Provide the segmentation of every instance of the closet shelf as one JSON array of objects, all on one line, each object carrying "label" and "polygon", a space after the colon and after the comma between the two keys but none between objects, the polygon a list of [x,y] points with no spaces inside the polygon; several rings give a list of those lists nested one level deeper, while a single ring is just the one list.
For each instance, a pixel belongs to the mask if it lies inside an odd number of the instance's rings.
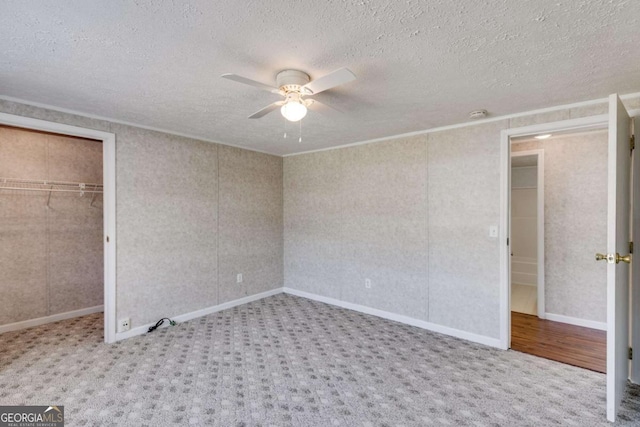
[{"label": "closet shelf", "polygon": [[7,178],[0,178],[0,190],[27,191],[34,191],[49,192],[47,203],[48,208],[52,192],[77,193],[82,197],[85,193],[93,195],[92,202],[92,206],[97,194],[103,194],[103,185],[94,183],[85,183],[58,181],[36,180],[31,180]]}]

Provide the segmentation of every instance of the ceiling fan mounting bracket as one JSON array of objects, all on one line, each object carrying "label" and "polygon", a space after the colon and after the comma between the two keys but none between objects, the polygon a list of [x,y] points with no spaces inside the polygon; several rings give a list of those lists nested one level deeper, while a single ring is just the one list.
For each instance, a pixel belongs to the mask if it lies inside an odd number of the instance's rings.
[{"label": "ceiling fan mounting bracket", "polygon": [[276,79],[277,87],[286,94],[290,92],[300,92],[302,87],[310,82],[310,78],[308,74],[298,70],[283,70],[277,74]]}]

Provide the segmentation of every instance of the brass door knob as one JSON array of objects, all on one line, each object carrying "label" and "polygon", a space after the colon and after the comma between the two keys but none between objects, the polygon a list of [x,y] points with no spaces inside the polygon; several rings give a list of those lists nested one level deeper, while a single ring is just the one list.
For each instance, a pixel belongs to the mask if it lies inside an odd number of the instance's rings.
[{"label": "brass door knob", "polygon": [[621,262],[621,261],[628,264],[631,262],[631,255],[622,256],[618,253],[615,254],[615,256],[612,254],[608,254],[596,253],[595,258],[596,261],[600,261],[605,260],[609,262],[609,263],[613,263],[615,262],[617,264]]},{"label": "brass door knob", "polygon": [[631,262],[631,255],[622,256],[621,257],[619,253],[616,253],[616,264],[620,262],[620,261],[624,262],[628,264]]}]

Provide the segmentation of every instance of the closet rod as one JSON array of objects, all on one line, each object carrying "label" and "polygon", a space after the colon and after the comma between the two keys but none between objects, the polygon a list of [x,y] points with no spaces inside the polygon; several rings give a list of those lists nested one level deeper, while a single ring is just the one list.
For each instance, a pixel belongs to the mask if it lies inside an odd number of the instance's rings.
[{"label": "closet rod", "polygon": [[103,192],[102,190],[92,189],[79,189],[81,188],[71,190],[65,189],[48,189],[42,188],[44,189],[31,188],[9,187],[4,187],[0,185],[0,190],[7,190],[30,191],[54,192],[62,192],[85,193],[95,193],[102,194]]},{"label": "closet rod", "polygon": [[33,180],[10,178],[0,178],[0,183],[8,184],[24,184],[43,185],[47,185],[78,186],[83,185],[93,187],[102,187],[104,184],[92,183],[85,183],[75,182],[61,181],[39,180]]}]

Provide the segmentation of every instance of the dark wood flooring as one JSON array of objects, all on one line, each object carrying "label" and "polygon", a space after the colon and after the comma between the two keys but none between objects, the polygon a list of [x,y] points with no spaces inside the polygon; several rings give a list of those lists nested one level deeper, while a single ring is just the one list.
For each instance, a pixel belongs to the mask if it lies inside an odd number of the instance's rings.
[{"label": "dark wood flooring", "polygon": [[539,319],[537,316],[513,312],[511,314],[512,328],[511,349],[603,373],[606,373],[606,331],[602,331],[553,321]]}]

